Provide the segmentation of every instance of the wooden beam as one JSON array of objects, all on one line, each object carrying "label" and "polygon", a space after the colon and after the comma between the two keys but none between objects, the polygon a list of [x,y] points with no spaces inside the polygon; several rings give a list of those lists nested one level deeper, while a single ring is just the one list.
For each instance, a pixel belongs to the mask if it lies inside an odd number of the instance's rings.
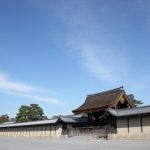
[{"label": "wooden beam", "polygon": [[141,133],[143,133],[143,119],[141,115],[140,117],[140,121],[141,129]]},{"label": "wooden beam", "polygon": [[128,133],[130,132],[129,119],[128,117],[127,120]]}]

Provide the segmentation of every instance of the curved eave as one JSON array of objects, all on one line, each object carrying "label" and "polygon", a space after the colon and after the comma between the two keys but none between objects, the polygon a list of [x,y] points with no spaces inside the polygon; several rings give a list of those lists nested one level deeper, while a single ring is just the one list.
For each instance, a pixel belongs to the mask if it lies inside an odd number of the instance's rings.
[{"label": "curved eave", "polygon": [[78,108],[72,111],[74,114],[87,113],[92,112],[96,112],[101,111],[105,109],[110,108],[117,102],[118,102],[123,93],[121,93],[116,97],[118,98],[115,98],[112,100],[113,102],[107,105],[98,106],[96,107],[92,107],[88,109],[83,109],[81,108],[85,106],[83,105],[86,105],[86,101]]},{"label": "curved eave", "polygon": [[109,106],[107,104],[106,106],[98,107],[94,107],[89,109],[77,110],[72,111],[75,115],[83,113],[97,112],[107,109]]}]

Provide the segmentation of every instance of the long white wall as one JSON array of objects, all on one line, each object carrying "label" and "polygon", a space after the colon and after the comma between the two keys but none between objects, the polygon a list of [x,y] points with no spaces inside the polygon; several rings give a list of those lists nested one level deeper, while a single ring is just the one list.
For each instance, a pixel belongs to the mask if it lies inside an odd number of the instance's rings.
[{"label": "long white wall", "polygon": [[126,139],[150,139],[150,116],[145,116],[139,117],[141,116],[137,116],[135,117],[125,118],[121,118],[117,120],[117,134],[115,135],[109,135],[110,140],[111,138],[116,139],[123,139],[121,138]]},{"label": "long white wall", "polygon": [[61,136],[62,132],[62,125],[60,124],[48,124],[50,125],[45,125],[31,126],[17,127],[1,128],[0,129],[0,136],[26,136],[31,137],[29,136],[34,137],[57,137]]}]

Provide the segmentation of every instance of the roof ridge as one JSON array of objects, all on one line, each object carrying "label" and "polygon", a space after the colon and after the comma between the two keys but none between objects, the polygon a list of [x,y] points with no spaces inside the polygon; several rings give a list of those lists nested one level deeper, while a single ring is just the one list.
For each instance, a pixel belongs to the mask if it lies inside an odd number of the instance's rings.
[{"label": "roof ridge", "polygon": [[123,86],[110,90],[101,92],[93,94],[90,94],[86,96],[88,97],[92,97],[105,94],[113,92],[120,90],[124,91]]}]

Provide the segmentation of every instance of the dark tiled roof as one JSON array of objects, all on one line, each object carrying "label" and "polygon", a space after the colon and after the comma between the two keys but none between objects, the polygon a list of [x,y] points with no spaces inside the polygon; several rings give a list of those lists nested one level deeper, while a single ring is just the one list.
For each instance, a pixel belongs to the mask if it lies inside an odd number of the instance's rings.
[{"label": "dark tiled roof", "polygon": [[58,118],[54,118],[47,120],[36,121],[28,122],[17,123],[7,124],[0,124],[0,128],[10,127],[14,127],[29,126],[43,125],[50,124],[56,124],[61,122],[68,123],[86,123],[88,121],[87,117],[69,116],[71,117],[67,116],[58,116]]},{"label": "dark tiled roof", "polygon": [[98,109],[107,108],[109,107],[118,100],[123,93],[125,94],[125,92],[122,87],[120,88],[119,88],[103,92],[89,95],[87,96],[85,102],[78,108],[72,111],[76,114],[89,111],[92,109],[95,109],[96,112]]},{"label": "dark tiled roof", "polygon": [[108,112],[112,115],[118,117],[132,116],[141,115],[150,114],[150,104],[149,106],[145,106],[132,108],[128,109],[108,109]]},{"label": "dark tiled roof", "polygon": [[72,117],[60,116],[60,120],[63,122],[68,123],[84,123],[88,122],[88,118],[86,117]]},{"label": "dark tiled roof", "polygon": [[18,123],[6,124],[2,124],[1,123],[0,128],[7,127],[16,127],[27,126],[31,126],[35,125],[33,126],[38,125],[51,124],[55,124],[56,123],[58,119],[51,119],[47,120],[36,121],[28,122],[24,122]]}]

